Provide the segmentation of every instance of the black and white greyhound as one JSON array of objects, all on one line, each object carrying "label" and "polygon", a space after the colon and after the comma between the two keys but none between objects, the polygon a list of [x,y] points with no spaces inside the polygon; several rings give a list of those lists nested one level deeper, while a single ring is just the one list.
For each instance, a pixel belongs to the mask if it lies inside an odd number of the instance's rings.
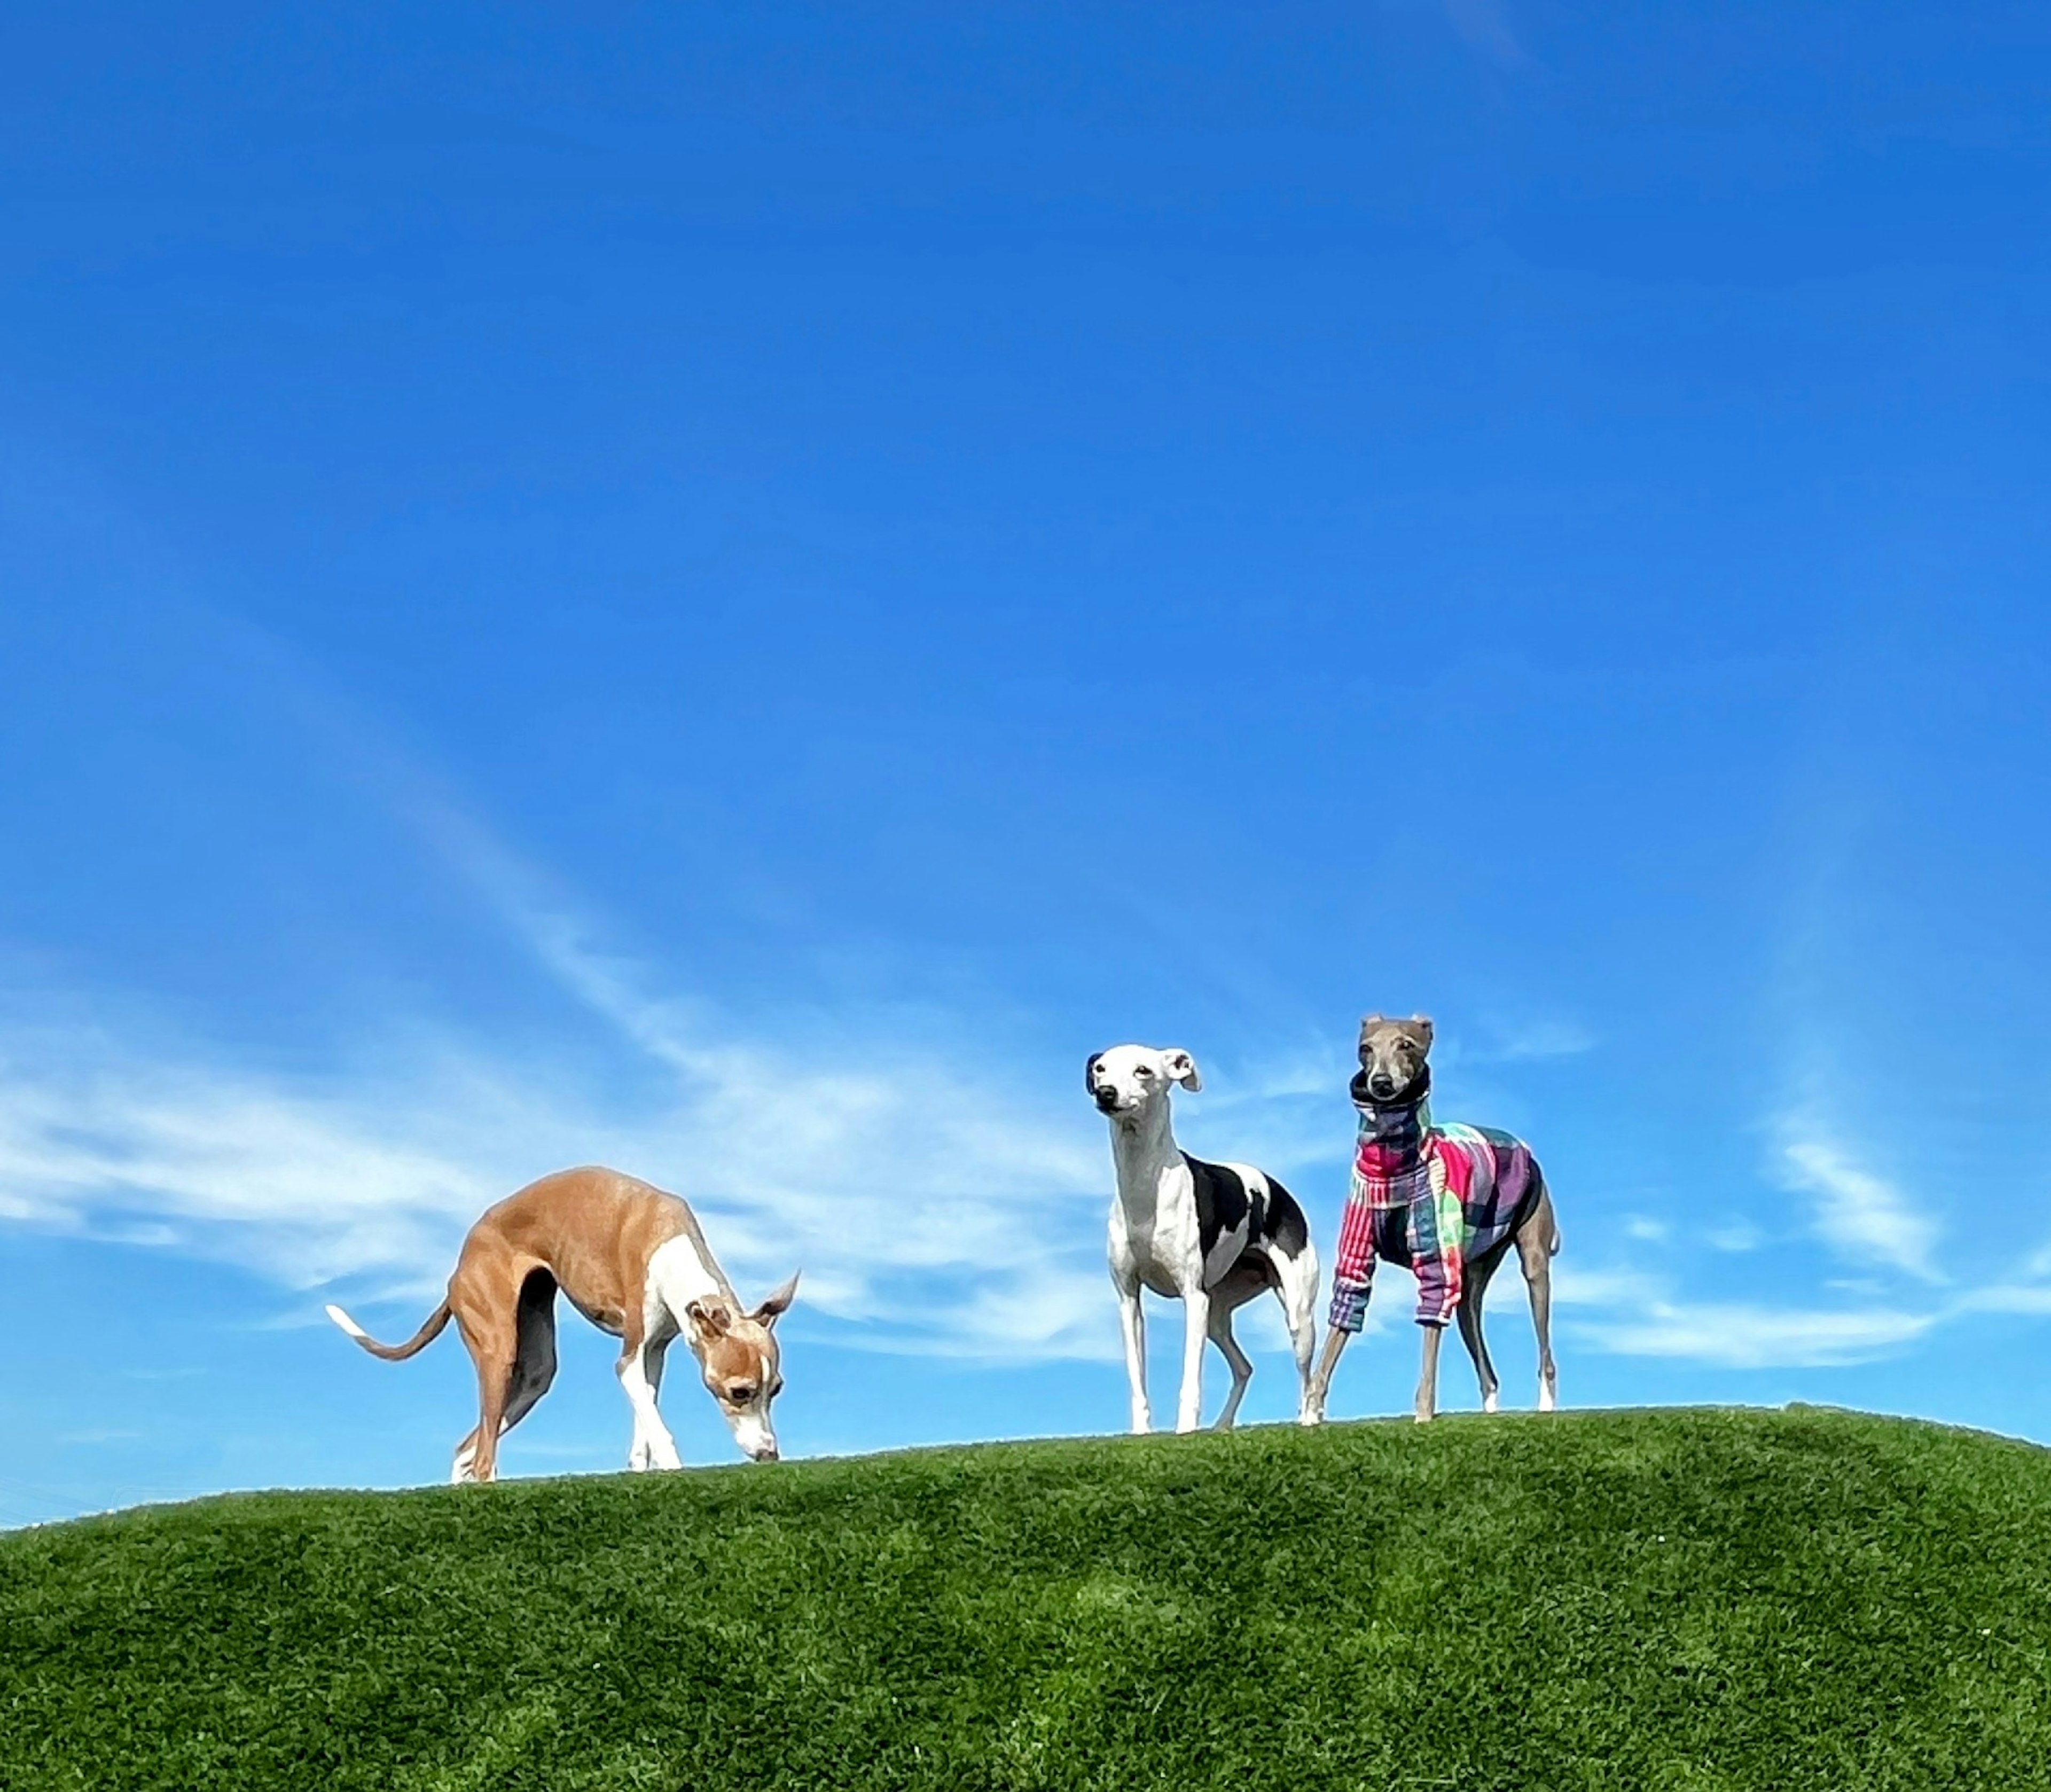
[{"label": "black and white greyhound", "polygon": [[1216,1425],[1232,1426],[1253,1368],[1233,1334],[1231,1314],[1270,1287],[1281,1302],[1299,1374],[1299,1421],[1316,1422],[1310,1394],[1319,1273],[1303,1210],[1279,1181],[1248,1165],[1209,1163],[1190,1157],[1176,1146],[1169,1119],[1171,1085],[1197,1091],[1201,1081],[1190,1052],[1126,1044],[1092,1056],[1086,1066],[1086,1088],[1109,1122],[1116,1185],[1109,1216],[1108,1265],[1119,1298],[1135,1433],[1151,1429],[1147,1387],[1142,1286],[1186,1304],[1183,1364],[1176,1430],[1193,1431],[1201,1422],[1202,1352],[1206,1337],[1217,1344],[1233,1371],[1233,1387]]}]

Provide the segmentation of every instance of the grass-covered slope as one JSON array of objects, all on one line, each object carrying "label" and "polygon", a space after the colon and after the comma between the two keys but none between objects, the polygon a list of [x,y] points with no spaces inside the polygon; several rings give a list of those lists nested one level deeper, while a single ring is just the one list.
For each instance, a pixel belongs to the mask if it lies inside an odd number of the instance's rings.
[{"label": "grass-covered slope", "polygon": [[1980,1435],[1836,1413],[1671,1411],[1520,1417],[972,1448],[866,1460],[375,1495],[241,1496],[0,1538],[0,1786],[271,1789],[935,1787],[1811,1788],[2051,1786],[2051,1453]]}]

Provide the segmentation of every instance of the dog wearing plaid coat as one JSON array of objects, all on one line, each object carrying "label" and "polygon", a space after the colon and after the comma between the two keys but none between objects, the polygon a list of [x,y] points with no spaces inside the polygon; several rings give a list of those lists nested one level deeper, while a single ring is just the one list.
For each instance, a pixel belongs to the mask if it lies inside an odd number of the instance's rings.
[{"label": "dog wearing plaid coat", "polygon": [[1550,1262],[1561,1242],[1549,1191],[1529,1146],[1509,1133],[1432,1122],[1428,1103],[1432,1023],[1421,1015],[1403,1021],[1371,1014],[1363,1021],[1352,1095],[1361,1121],[1334,1273],[1327,1338],[1310,1394],[1311,1412],[1321,1419],[1331,1377],[1349,1338],[1362,1327],[1377,1258],[1412,1269],[1418,1283],[1417,1322],[1423,1329],[1423,1365],[1413,1408],[1416,1420],[1428,1421],[1436,1411],[1438,1355],[1444,1325],[1454,1320],[1475,1367],[1485,1411],[1496,1411],[1499,1384],[1483,1336],[1483,1306],[1488,1284],[1507,1251],[1516,1250],[1527,1285],[1538,1345],[1540,1411],[1552,1411],[1557,1401],[1557,1372],[1549,1340]]}]

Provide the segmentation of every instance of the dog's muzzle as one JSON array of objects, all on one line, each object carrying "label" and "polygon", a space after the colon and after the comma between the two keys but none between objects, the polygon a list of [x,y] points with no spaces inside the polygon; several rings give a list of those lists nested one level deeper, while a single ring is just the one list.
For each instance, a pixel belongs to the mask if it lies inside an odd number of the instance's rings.
[{"label": "dog's muzzle", "polygon": [[1119,1097],[1115,1090],[1108,1087],[1102,1087],[1095,1091],[1093,1098],[1100,1111],[1107,1114],[1115,1113],[1119,1108]]}]

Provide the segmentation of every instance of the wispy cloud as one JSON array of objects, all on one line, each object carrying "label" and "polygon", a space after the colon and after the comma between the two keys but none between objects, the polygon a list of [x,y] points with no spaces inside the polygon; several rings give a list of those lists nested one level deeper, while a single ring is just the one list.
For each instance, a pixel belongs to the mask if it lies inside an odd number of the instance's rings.
[{"label": "wispy cloud", "polygon": [[1545,1060],[1581,1055],[1592,1050],[1596,1042],[1594,1033],[1580,1023],[1564,1018],[1554,1017],[1498,1022],[1484,1031],[1483,1047],[1467,1054],[1480,1062]]},{"label": "wispy cloud", "polygon": [[1682,1303],[1655,1300],[1621,1318],[1577,1321],[1578,1334],[1616,1354],[1678,1358],[1734,1368],[1844,1366],[1893,1352],[1923,1336],[1940,1322],[1937,1315],[1881,1308],[1837,1312],[1779,1310],[1740,1303]]},{"label": "wispy cloud", "polygon": [[1957,1304],[1959,1312],[2028,1314],[2051,1314],[2051,1285],[2021,1282],[2000,1283],[1967,1296]]},{"label": "wispy cloud", "polygon": [[1444,9],[1449,21],[1463,40],[1500,64],[1514,66],[1526,61],[1526,53],[1513,31],[1502,0],[1444,0]]},{"label": "wispy cloud", "polygon": [[1799,1114],[1783,1122],[1779,1166],[1786,1186],[1812,1197],[1815,1226],[1827,1244],[1846,1256],[1889,1267],[1927,1283],[1946,1280],[1936,1260],[1938,1228],[1927,1211],[1912,1205],[1892,1182],[1865,1165],[1835,1139],[1815,1130],[1812,1119]]},{"label": "wispy cloud", "polygon": [[[744,1290],[803,1266],[805,1312],[846,1322],[846,1341],[885,1349],[919,1339],[990,1356],[1115,1355],[1115,1314],[1105,1298],[1100,1217],[1111,1174],[1100,1126],[1077,1090],[1022,1088],[983,1053],[960,1051],[943,1017],[916,1030],[874,1014],[808,1014],[800,1031],[765,1016],[739,1023],[702,994],[618,944],[621,931],[583,890],[524,855],[282,642],[223,619],[224,657],[261,673],[254,681],[358,787],[369,792],[467,886],[530,962],[611,1032],[553,1060],[394,1017],[389,1038],[357,1040],[318,1073],[286,1075],[133,1013],[89,1024],[0,995],[0,1218],[218,1255],[303,1290],[349,1277],[368,1284],[352,1298],[424,1294],[444,1277],[463,1230],[485,1206],[540,1172],[568,1163],[607,1161],[683,1193],[700,1212],[715,1250]],[[633,1059],[654,1075],[609,1075]]]},{"label": "wispy cloud", "polygon": [[1674,1294],[1669,1278],[1624,1265],[1584,1268],[1562,1262],[1555,1266],[1555,1293],[1566,1335],[1610,1354],[1675,1359],[1722,1367],[1746,1368],[1844,1366],[1893,1353],[1945,1322],[1947,1313],[1879,1302],[1850,1308],[1775,1306],[1754,1302],[1692,1300]]},{"label": "wispy cloud", "polygon": [[141,1054],[99,1031],[45,1026],[0,1033],[0,1216],[48,1228],[135,1239],[236,1261],[300,1289],[357,1277],[377,1292],[420,1298],[445,1275],[462,1231],[484,1207],[542,1169],[603,1158],[686,1193],[736,1280],[759,1286],[804,1263],[808,1306],[861,1325],[850,1340],[885,1348],[917,1336],[993,1355],[1111,1355],[1116,1347],[1091,1224],[1109,1173],[1089,1126],[877,1041],[875,1070],[832,1071],[771,1043],[728,1036],[689,1041],[693,1072],[671,1099],[635,1112],[609,1111],[563,1095],[580,1080],[540,1065],[505,1064],[446,1040],[372,1078],[352,1073],[295,1083],[215,1060],[196,1042]]},{"label": "wispy cloud", "polygon": [[[528,959],[649,1068],[631,1097],[611,1094],[592,1062],[545,1062],[405,1024],[403,1046],[359,1052],[323,1074],[287,1076],[142,1023],[87,1025],[0,1005],[0,1218],[236,1260],[299,1290],[354,1278],[366,1294],[422,1298],[443,1278],[463,1230],[483,1207],[543,1168],[595,1159],[615,1162],[688,1195],[742,1287],[765,1286],[802,1261],[807,1309],[846,1324],[843,1342],[883,1350],[943,1347],[995,1357],[1115,1357],[1115,1327],[1101,1266],[1101,1216],[1110,1177],[1100,1126],[1068,1081],[1026,1087],[945,1038],[946,1021],[913,1032],[872,1017],[811,1016],[799,1035],[765,1017],[743,1025],[631,951],[587,895],[526,857],[333,698],[308,685],[308,723],[467,885]],[[1774,1174],[1808,1198],[1816,1230],[1833,1252],[1913,1284],[1920,1302],[1845,1289],[1814,1310],[1678,1297],[1664,1278],[1599,1263],[1600,1237],[1569,1221],[1577,1251],[1557,1266],[1557,1291],[1573,1336],[1604,1350],[1743,1367],[1842,1364],[1894,1352],[1964,1313],[2051,1310],[2051,1251],[2003,1286],[1938,1304],[1937,1224],[1810,1099],[1776,1122]],[[1191,1146],[1291,1170],[1342,1161],[1350,1138],[1330,1112],[1346,1042],[1306,1041],[1293,1056],[1229,1068],[1178,1120]],[[1537,1060],[1588,1051],[1595,1040],[1579,1024],[1557,1018],[1480,1025],[1481,1058]],[[1618,1246],[1670,1247],[1668,1221],[1640,1212],[1620,1223]],[[1707,1238],[1721,1251],[1752,1249],[1757,1230],[1735,1221]],[[1498,1298],[1522,1302],[1515,1276],[1502,1277]],[[1377,1326],[1401,1303],[1377,1302]]]}]

